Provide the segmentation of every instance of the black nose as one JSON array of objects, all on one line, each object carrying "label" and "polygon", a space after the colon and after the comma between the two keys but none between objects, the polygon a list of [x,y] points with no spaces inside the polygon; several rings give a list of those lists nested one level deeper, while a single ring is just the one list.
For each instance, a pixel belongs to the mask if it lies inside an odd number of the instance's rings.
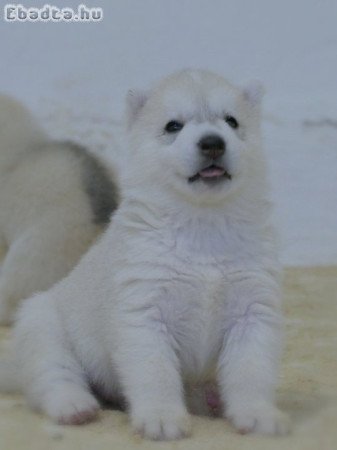
[{"label": "black nose", "polygon": [[202,137],[199,142],[198,145],[201,151],[202,155],[215,159],[220,156],[222,156],[225,152],[225,146],[226,148],[225,142],[220,136],[216,135],[209,135]]}]

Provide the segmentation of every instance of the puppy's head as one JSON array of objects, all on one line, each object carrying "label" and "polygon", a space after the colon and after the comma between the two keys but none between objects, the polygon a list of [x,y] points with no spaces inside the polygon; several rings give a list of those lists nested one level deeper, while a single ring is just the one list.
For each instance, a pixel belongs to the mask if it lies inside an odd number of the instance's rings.
[{"label": "puppy's head", "polygon": [[154,191],[165,189],[182,196],[191,201],[215,203],[221,201],[244,185],[245,181],[254,171],[259,159],[260,136],[259,125],[262,88],[257,82],[243,89],[233,86],[220,76],[205,71],[195,70],[186,70],[166,78],[149,92],[130,91],[127,100],[128,107],[127,122],[131,142],[130,169],[129,174],[138,186],[151,186]]}]

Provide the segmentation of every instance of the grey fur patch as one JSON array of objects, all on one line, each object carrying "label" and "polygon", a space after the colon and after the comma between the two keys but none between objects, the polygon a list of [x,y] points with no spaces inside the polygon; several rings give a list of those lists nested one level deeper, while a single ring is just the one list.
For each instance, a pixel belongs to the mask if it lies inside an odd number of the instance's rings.
[{"label": "grey fur patch", "polygon": [[85,147],[70,141],[62,142],[62,144],[78,157],[82,166],[82,179],[85,191],[87,193],[93,213],[93,223],[100,225],[105,225],[109,223],[113,211],[116,210],[119,204],[119,194],[117,185],[112,179],[108,171],[98,157],[88,152]]}]

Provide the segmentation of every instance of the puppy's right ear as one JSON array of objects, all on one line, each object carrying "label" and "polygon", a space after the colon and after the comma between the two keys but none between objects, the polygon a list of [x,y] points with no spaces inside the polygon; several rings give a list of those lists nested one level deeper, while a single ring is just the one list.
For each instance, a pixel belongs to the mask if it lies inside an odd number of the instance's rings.
[{"label": "puppy's right ear", "polygon": [[255,107],[259,107],[261,104],[262,99],[265,93],[265,89],[263,85],[260,81],[256,80],[253,80],[255,81],[251,81],[244,89],[243,92],[244,94],[244,98],[249,102],[251,106]]},{"label": "puppy's right ear", "polygon": [[126,98],[126,107],[127,123],[128,127],[132,126],[146,102],[148,98],[148,93],[144,91],[136,90],[133,89],[128,91]]}]

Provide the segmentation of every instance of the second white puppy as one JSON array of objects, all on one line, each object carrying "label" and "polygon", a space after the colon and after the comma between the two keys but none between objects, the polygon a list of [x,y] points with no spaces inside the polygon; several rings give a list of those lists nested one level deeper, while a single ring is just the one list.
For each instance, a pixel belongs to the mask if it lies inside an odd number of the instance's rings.
[{"label": "second white puppy", "polygon": [[[46,413],[58,422],[68,424],[81,423],[94,418],[99,407],[94,392],[110,400],[126,399],[133,428],[152,439],[174,439],[190,434],[190,421],[184,399],[184,386],[216,380],[224,406],[224,414],[240,432],[283,433],[287,432],[287,420],[273,403],[281,344],[281,321],[278,267],[269,219],[270,214],[260,136],[260,88],[253,85],[242,90],[233,86],[217,75],[202,71],[183,71],[166,79],[147,94],[130,93],[128,100],[129,108],[125,147],[131,149],[126,161],[123,200],[105,234],[89,251],[69,276],[49,291],[28,300],[21,309],[15,329],[14,355],[20,367],[18,381],[31,406]],[[12,368],[7,367],[7,383],[13,380]],[[2,366],[2,383],[5,384],[5,367]]]},{"label": "second white puppy", "polygon": [[0,277],[0,324],[8,324],[12,322],[18,302],[23,299],[37,292],[48,288],[65,276],[75,265],[79,259],[106,226],[111,214],[118,204],[118,194],[113,175],[99,157],[90,153],[87,149],[71,142],[63,142],[52,140],[39,126],[30,112],[22,104],[3,94],[0,98],[0,252],[3,260]]}]

